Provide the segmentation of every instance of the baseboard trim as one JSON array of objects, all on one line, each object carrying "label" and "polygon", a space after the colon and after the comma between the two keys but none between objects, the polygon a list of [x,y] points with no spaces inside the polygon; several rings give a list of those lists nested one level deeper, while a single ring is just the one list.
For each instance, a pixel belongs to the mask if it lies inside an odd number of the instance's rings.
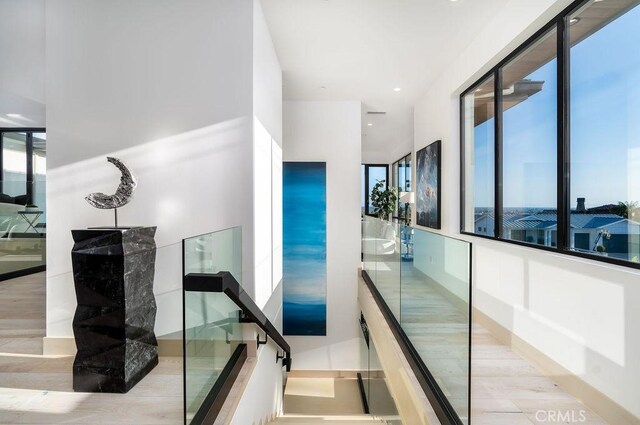
[{"label": "baseboard trim", "polygon": [[640,425],[640,419],[613,400],[577,376],[521,338],[514,334],[480,310],[473,308],[474,321],[485,328],[501,343],[509,347],[552,379],[561,387],[579,400],[608,423],[619,425]]},{"label": "baseboard trim", "polygon": [[[77,351],[74,337],[43,337],[43,355],[75,355]],[[182,343],[182,339],[158,339],[158,353],[160,357],[183,357]]]}]

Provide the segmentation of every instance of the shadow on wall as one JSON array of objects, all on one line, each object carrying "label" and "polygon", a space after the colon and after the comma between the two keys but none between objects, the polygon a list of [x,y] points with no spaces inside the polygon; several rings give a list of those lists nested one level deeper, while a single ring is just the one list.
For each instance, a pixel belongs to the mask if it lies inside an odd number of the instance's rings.
[{"label": "shadow on wall", "polygon": [[640,336],[631,324],[640,323],[640,290],[637,272],[614,266],[593,264],[587,260],[568,258],[559,254],[538,253],[528,249],[494,245],[490,247],[474,244],[473,280],[474,284],[473,306],[505,328],[524,341],[640,418],[640,407],[637,396],[637,381],[640,376],[640,366],[636,360],[640,355]]},{"label": "shadow on wall", "polygon": [[[50,251],[47,268],[47,337],[72,336],[71,322],[76,306],[70,254],[73,244],[70,229],[113,224],[113,212],[109,210],[96,210],[83,199],[90,192],[113,193],[119,182],[119,171],[106,162],[106,155],[119,157],[137,174],[139,183],[131,203],[118,211],[119,225],[155,225],[159,228],[156,235],[157,253],[154,291],[158,302],[156,333],[160,336],[181,330],[182,295],[181,290],[182,257],[181,242],[183,238],[234,226],[244,226],[243,235],[251,235],[251,193],[251,178],[250,167],[242,164],[251,164],[251,119],[242,117],[188,132],[135,146],[48,170],[47,196],[50,214],[48,243]],[[52,145],[61,139],[50,137]],[[252,246],[245,240],[243,246]],[[250,273],[247,282],[253,280]]]}]

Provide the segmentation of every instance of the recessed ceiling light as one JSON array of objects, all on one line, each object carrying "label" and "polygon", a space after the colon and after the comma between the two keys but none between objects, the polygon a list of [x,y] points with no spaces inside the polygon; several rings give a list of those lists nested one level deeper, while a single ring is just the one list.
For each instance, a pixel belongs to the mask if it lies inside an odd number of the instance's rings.
[{"label": "recessed ceiling light", "polygon": [[367,124],[369,127],[373,126],[373,123],[369,123]]},{"label": "recessed ceiling light", "polygon": [[401,88],[399,87],[397,87],[393,89],[395,93],[396,92],[400,92],[401,90]]},{"label": "recessed ceiling light", "polygon": [[574,25],[578,23],[579,21],[580,23],[580,19],[579,17],[575,17],[571,19],[570,19],[569,23],[571,24],[569,25]]},{"label": "recessed ceiling light", "polygon": [[7,113],[6,116],[12,118],[21,118],[22,116],[21,114],[17,113]]},{"label": "recessed ceiling light", "polygon": [[320,88],[323,90],[327,89],[326,88],[326,86],[321,86]]}]

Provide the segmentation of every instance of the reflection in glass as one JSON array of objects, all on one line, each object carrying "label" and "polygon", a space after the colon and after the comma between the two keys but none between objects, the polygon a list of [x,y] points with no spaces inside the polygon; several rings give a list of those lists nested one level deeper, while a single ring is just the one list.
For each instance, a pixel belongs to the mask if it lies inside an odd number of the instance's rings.
[{"label": "reflection in glass", "polygon": [[555,29],[541,37],[522,53],[502,68],[503,154],[503,238],[523,242],[548,246],[557,246],[557,160],[557,33]]},{"label": "reflection in glass", "polygon": [[187,424],[191,421],[204,402],[223,369],[241,340],[241,325],[239,321],[240,310],[224,293],[204,292],[185,292],[185,399]]},{"label": "reflection in glass", "polygon": [[2,144],[2,194],[14,197],[22,196],[24,199],[19,200],[22,205],[26,205],[27,201],[26,195],[27,169],[27,164],[26,149],[27,137],[26,133],[3,133]]},{"label": "reflection in glass", "polygon": [[367,399],[370,413],[374,418],[378,418],[384,420],[386,424],[400,425],[402,423],[398,414],[396,406],[387,386],[387,380],[382,366],[373,340],[370,340],[369,349],[369,365],[367,386]]},{"label": "reflection in glass", "polygon": [[[0,274],[12,273],[44,266],[46,262],[46,137],[45,133],[17,132],[0,132],[1,147],[2,178],[0,182]],[[34,152],[31,156],[27,156],[28,152]]]},{"label": "reflection in glass", "polygon": [[400,275],[399,224],[367,216],[363,222],[362,240],[363,260],[363,269],[367,271],[376,284],[378,289],[385,298],[390,309],[399,321],[400,313],[400,301],[399,297]]},{"label": "reflection in glass", "polygon": [[[395,162],[392,164],[391,179],[391,187],[396,188],[398,188],[399,183],[399,162]],[[395,217],[399,217],[399,209],[398,211],[399,203],[399,199],[396,199],[396,204],[393,216]]]},{"label": "reflection in glass", "polygon": [[640,37],[640,1],[620,2],[615,8],[616,2],[590,2],[569,17],[574,24],[569,29],[571,47],[570,51],[571,135],[571,226],[569,241],[571,250],[638,263],[640,258],[640,118]]},{"label": "reflection in glass", "polygon": [[235,227],[194,237],[184,240],[184,265],[186,274],[193,273],[205,273],[214,274],[223,271],[229,271],[237,281],[242,285],[242,227]]},{"label": "reflection in glass", "polygon": [[[468,424],[469,408],[469,340],[471,328],[469,310],[471,282],[470,278],[471,256],[470,243],[408,226],[390,226],[387,222],[371,217],[365,217],[362,245],[364,256],[363,268],[394,315],[417,352],[436,380],[463,423]],[[370,359],[372,371],[374,362]]]},{"label": "reflection in glass", "polygon": [[32,203],[36,205],[43,213],[39,219],[39,223],[46,223],[46,138],[46,133],[33,133],[32,139],[33,147],[32,159],[33,169],[33,188]]},{"label": "reflection in glass", "polygon": [[495,129],[495,109],[494,78],[490,77],[473,88],[463,99],[463,132],[465,150],[464,154],[465,166],[464,186],[465,190],[464,203],[464,231],[490,236],[494,236],[494,175],[495,155],[494,151]]}]

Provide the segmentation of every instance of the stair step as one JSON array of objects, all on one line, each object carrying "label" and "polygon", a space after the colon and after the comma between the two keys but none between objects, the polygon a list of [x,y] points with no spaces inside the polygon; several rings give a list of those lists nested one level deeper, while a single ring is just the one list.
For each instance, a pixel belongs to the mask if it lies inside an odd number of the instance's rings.
[{"label": "stair step", "polygon": [[356,415],[334,416],[297,415],[288,414],[283,416],[278,417],[267,425],[287,424],[306,425],[326,424],[341,425],[363,425],[382,424],[379,420],[373,418],[368,415]]}]

